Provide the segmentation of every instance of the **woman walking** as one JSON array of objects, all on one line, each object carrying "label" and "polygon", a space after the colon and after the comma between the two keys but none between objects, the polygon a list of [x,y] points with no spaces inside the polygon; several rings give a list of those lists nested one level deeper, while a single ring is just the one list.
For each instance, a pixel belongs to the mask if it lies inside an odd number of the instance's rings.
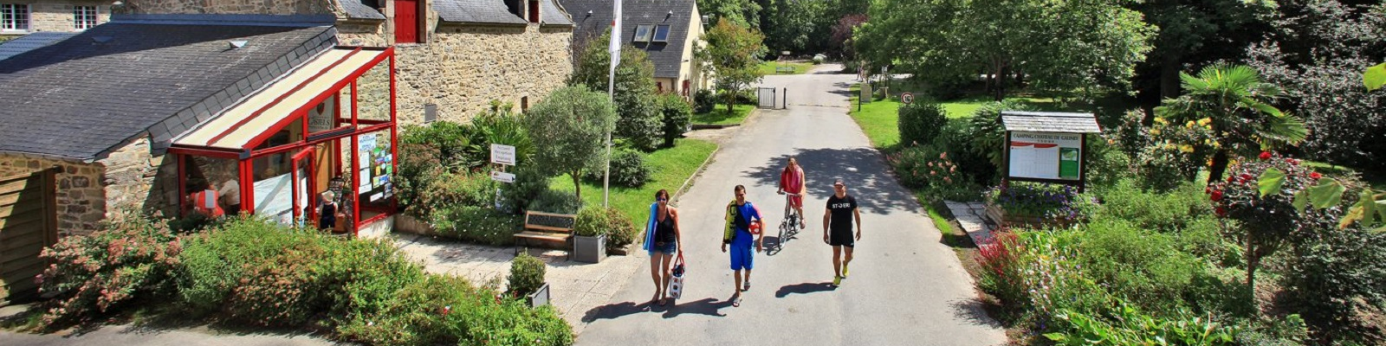
[{"label": "woman walking", "polygon": [[666,190],[661,189],[656,194],[656,202],[652,205],[646,231],[647,235],[644,248],[649,252],[652,278],[656,287],[656,292],[650,304],[657,303],[662,306],[668,302],[666,298],[668,287],[672,280],[670,269],[671,263],[677,253],[681,253],[681,234],[678,224],[678,214],[676,209],[668,206],[669,194]]}]

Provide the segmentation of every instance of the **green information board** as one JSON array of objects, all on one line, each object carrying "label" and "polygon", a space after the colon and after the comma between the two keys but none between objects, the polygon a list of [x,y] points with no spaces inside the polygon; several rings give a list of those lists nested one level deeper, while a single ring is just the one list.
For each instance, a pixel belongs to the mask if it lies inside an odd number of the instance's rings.
[{"label": "green information board", "polygon": [[1059,177],[1062,179],[1078,179],[1080,174],[1079,155],[1079,148],[1059,147],[1060,154],[1059,157]]}]

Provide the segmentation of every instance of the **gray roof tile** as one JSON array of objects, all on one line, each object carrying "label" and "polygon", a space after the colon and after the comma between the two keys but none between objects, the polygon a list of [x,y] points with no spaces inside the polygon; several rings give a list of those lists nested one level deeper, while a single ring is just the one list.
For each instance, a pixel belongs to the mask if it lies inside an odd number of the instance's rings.
[{"label": "gray roof tile", "polygon": [[1007,131],[1047,132],[1070,133],[1101,133],[1100,127],[1092,113],[1037,112],[1002,111],[1002,121]]},{"label": "gray roof tile", "polygon": [[75,33],[53,32],[36,32],[0,44],[0,60],[4,60],[12,56],[49,45],[67,39],[77,34]]},{"label": "gray roof tile", "polygon": [[522,25],[527,24],[524,19],[510,12],[502,0],[435,0],[433,7],[438,12],[441,22],[468,24],[511,24]]},{"label": "gray roof tile", "polygon": [[[374,6],[377,1],[363,0],[341,0],[340,2],[349,19],[357,19],[383,20],[387,18]],[[370,4],[365,3],[370,2]]]},{"label": "gray roof tile", "polygon": [[559,5],[552,0],[540,0],[541,6],[541,24],[547,26],[574,26],[574,23],[566,12],[561,9]]},{"label": "gray roof tile", "polygon": [[[179,134],[198,119],[190,111],[186,120],[179,113],[228,88],[313,38],[334,31],[331,27],[293,27],[258,25],[189,25],[125,23],[114,21],[88,30],[69,39],[12,57],[0,65],[0,124],[0,152],[25,153],[79,159],[97,159],[132,138],[148,132],[159,142]],[[247,46],[229,50],[228,40],[249,40]],[[110,37],[109,41],[97,44],[93,37]]]},{"label": "gray roof tile", "polygon": [[[647,52],[651,61],[655,67],[655,77],[664,78],[679,78],[685,44],[690,31],[690,21],[697,13],[694,0],[624,0],[622,4],[623,16],[623,32],[621,36],[623,41]],[[559,0],[562,6],[570,13],[575,24],[574,39],[594,39],[600,36],[611,26],[613,6],[612,0]],[[632,43],[637,26],[642,24],[659,25],[670,25],[670,31],[667,43]]]}]

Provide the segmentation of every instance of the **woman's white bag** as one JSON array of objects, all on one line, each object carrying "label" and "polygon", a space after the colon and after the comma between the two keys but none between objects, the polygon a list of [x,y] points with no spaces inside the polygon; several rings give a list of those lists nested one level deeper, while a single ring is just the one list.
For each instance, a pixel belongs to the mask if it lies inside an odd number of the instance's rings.
[{"label": "woman's white bag", "polygon": [[684,275],[686,270],[683,256],[681,251],[680,251],[672,269],[672,279],[668,289],[669,297],[676,300],[680,299],[684,284]]}]

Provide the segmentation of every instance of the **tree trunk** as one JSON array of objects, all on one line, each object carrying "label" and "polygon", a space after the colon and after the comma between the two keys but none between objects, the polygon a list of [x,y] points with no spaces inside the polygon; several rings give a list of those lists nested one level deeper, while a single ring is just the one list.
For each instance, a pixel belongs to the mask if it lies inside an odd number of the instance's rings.
[{"label": "tree trunk", "polygon": [[1206,185],[1211,185],[1221,180],[1222,177],[1226,170],[1229,163],[1229,157],[1226,150],[1222,149],[1217,151],[1213,157],[1212,164],[1209,170],[1210,173]]},{"label": "tree trunk", "polygon": [[1005,89],[1007,77],[1005,77],[1008,69],[1003,65],[999,64],[995,70],[995,82],[996,80],[995,89],[994,100],[999,102],[1004,100],[1005,96]]},{"label": "tree trunk", "polygon": [[1254,304],[1255,298],[1255,283],[1254,279],[1256,270],[1259,263],[1259,256],[1255,248],[1255,244],[1253,241],[1253,233],[1247,231],[1246,251],[1247,265],[1247,277],[1246,281],[1248,286],[1251,290]]},{"label": "tree trunk", "polygon": [[[581,189],[580,180],[580,170],[575,170],[570,173],[574,183],[575,189],[575,197],[579,200],[581,200],[580,193]],[[607,173],[609,175],[609,168]],[[609,166],[609,162],[608,165]]]},{"label": "tree trunk", "polygon": [[733,106],[736,100],[737,93],[736,90],[728,89],[727,98],[726,109],[729,116],[733,111]]}]

